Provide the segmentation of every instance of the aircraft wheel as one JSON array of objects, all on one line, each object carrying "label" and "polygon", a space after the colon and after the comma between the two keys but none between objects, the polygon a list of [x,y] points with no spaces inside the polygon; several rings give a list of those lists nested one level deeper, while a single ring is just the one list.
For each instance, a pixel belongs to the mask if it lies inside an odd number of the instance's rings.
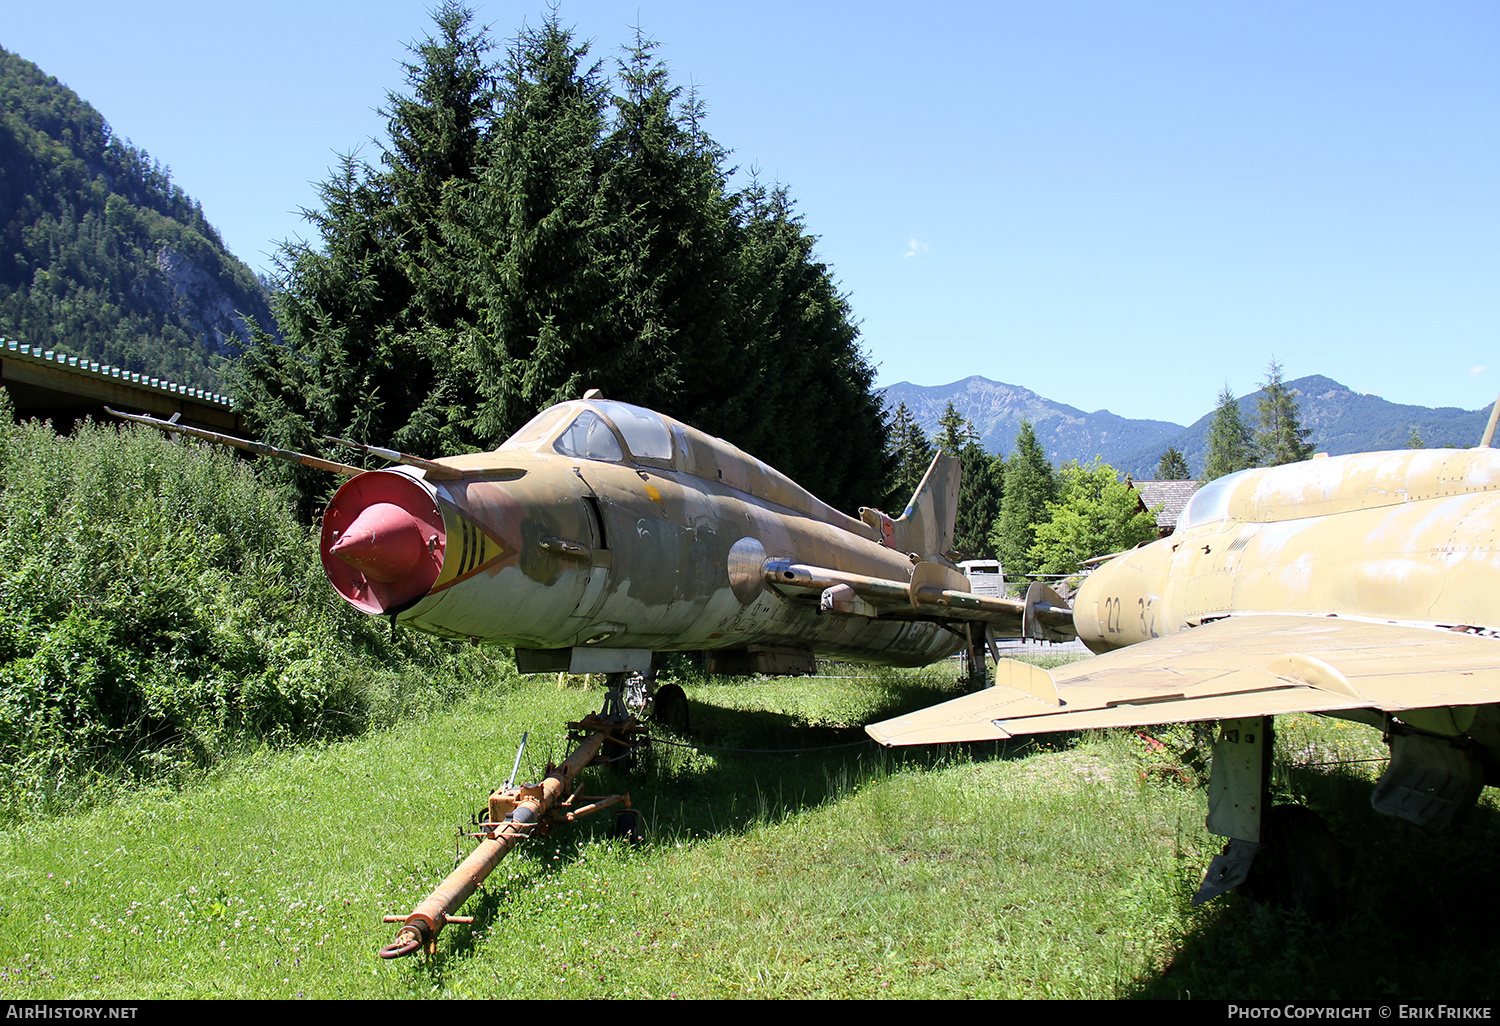
[{"label": "aircraft wheel", "polygon": [[1242,887],[1247,896],[1270,905],[1302,909],[1314,921],[1329,922],[1339,917],[1342,876],[1336,844],[1323,819],[1311,810],[1299,805],[1273,806],[1263,818],[1261,846]]},{"label": "aircraft wheel", "polygon": [[642,843],[645,838],[644,823],[639,813],[634,810],[626,810],[617,816],[611,831],[611,838],[626,839],[632,846]]},{"label": "aircraft wheel", "polygon": [[689,714],[687,698],[682,688],[675,684],[667,684],[656,691],[653,704],[652,721],[665,729],[678,734],[686,734],[689,728]]}]

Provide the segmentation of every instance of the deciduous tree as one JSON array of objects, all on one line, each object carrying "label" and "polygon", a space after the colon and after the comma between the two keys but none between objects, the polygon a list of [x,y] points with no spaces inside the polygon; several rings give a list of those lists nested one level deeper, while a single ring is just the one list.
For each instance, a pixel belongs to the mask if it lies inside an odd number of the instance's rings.
[{"label": "deciduous tree", "polygon": [[1061,471],[1062,484],[1058,500],[1047,506],[1047,519],[1036,527],[1035,540],[1029,554],[1037,572],[1045,574],[1070,574],[1076,572],[1084,560],[1127,549],[1157,537],[1154,513],[1143,508],[1136,493],[1110,465],[1097,460],[1086,468],[1071,460]]}]

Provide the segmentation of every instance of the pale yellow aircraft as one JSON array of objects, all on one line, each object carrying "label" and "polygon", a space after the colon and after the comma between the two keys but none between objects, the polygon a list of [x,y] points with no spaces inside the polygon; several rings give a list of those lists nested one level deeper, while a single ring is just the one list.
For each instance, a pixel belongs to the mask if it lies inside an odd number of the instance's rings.
[{"label": "pale yellow aircraft", "polygon": [[1089,575],[1074,599],[1074,625],[1095,657],[1049,672],[1008,660],[998,668],[996,687],[866,728],[883,745],[992,740],[1053,731],[1218,720],[1207,827],[1231,840],[1209,870],[1197,900],[1205,900],[1243,882],[1263,841],[1283,848],[1292,889],[1317,890],[1316,852],[1295,852],[1307,816],[1271,812],[1266,789],[1275,714],[1311,711],[1355,720],[1386,731],[1393,755],[1372,799],[1376,809],[1425,826],[1444,828],[1475,801],[1483,785],[1500,785],[1500,451],[1489,447],[1496,426],[1493,413],[1479,449],[1409,450],[1340,456],[1233,474],[1211,482],[1194,495],[1172,536],[1118,556]]}]

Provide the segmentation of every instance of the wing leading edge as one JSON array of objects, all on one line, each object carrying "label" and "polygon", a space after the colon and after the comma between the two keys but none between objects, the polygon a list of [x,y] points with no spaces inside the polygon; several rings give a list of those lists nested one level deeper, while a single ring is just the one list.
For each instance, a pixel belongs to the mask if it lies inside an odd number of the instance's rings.
[{"label": "wing leading edge", "polygon": [[[997,739],[1046,732],[1308,712],[1368,709],[1399,713],[1404,710],[1472,706],[1500,702],[1500,639],[1452,630],[1295,615],[1255,615],[1229,618],[1104,654],[1049,672],[1029,667],[997,674],[1000,684],[981,692],[866,727],[868,734],[887,746]],[[1049,677],[1056,688],[1050,695],[1040,674]]]}]

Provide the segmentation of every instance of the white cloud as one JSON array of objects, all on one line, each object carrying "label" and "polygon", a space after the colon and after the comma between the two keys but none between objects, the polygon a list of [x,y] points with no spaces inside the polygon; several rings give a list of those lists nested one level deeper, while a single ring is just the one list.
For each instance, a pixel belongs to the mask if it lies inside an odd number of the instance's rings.
[{"label": "white cloud", "polygon": [[908,239],[908,249],[903,255],[904,259],[926,253],[929,248],[929,244],[921,241],[914,237]]},{"label": "white cloud", "polygon": [[1485,365],[1476,365],[1469,370],[1468,374],[1471,378],[1480,376],[1486,373],[1489,369],[1489,367]]}]

